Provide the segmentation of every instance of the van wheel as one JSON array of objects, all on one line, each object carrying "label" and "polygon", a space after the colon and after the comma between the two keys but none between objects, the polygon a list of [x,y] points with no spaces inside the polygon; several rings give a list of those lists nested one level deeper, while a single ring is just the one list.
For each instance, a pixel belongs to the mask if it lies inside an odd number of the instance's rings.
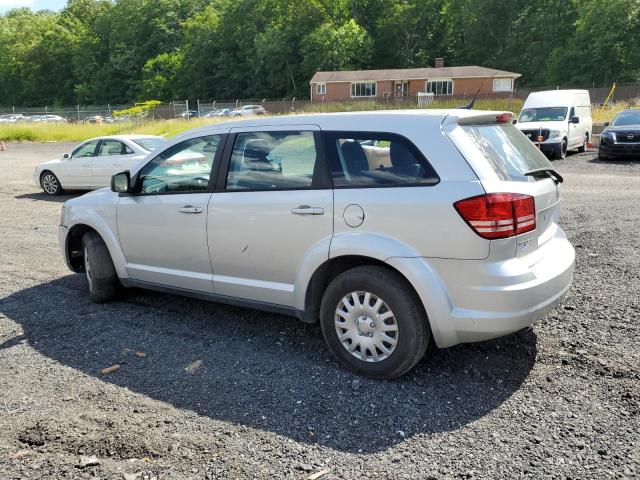
[{"label": "van wheel", "polygon": [[554,152],[554,159],[564,159],[566,158],[567,150],[567,138],[563,139],[560,145],[560,148]]},{"label": "van wheel", "polygon": [[583,139],[583,144],[576,150],[580,153],[585,153],[587,149],[588,145],[588,136],[586,133]]},{"label": "van wheel", "polygon": [[97,303],[103,303],[115,299],[120,289],[120,285],[114,265],[106,245],[101,237],[95,232],[90,231],[84,234],[83,239],[84,261],[84,268],[91,300]]},{"label": "van wheel", "polygon": [[44,192],[51,196],[55,196],[61,194],[63,191],[62,187],[58,179],[55,174],[50,171],[44,171],[40,177],[40,185]]},{"label": "van wheel", "polygon": [[399,377],[414,367],[424,354],[430,337],[429,325],[418,298],[406,280],[397,273],[378,266],[363,266],[346,271],[334,279],[325,290],[322,300],[320,314],[321,326],[325,340],[331,352],[342,365],[355,372],[372,378],[389,379]]}]

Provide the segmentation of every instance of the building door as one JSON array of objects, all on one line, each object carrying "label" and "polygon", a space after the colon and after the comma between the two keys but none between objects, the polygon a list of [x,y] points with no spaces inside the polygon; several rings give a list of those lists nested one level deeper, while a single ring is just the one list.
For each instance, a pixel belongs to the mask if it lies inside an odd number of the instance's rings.
[{"label": "building door", "polygon": [[408,82],[406,81],[396,81],[394,84],[394,96],[397,97],[406,97],[408,93]]}]

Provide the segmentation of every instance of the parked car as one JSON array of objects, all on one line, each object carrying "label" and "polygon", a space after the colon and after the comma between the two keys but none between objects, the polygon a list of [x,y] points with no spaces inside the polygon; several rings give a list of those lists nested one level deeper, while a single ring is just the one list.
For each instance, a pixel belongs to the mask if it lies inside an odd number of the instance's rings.
[{"label": "parked car", "polygon": [[179,115],[181,118],[185,118],[185,119],[198,117],[199,115],[197,110],[188,110],[183,112]]},{"label": "parked car", "polygon": [[230,116],[231,109],[225,108],[223,109],[215,109],[210,111],[203,115],[201,116],[208,118],[226,117]]},{"label": "parked car", "polygon": [[598,152],[599,159],[606,160],[615,158],[630,157],[640,158],[640,109],[629,109],[621,112],[615,117],[611,123],[605,122],[605,128],[601,134]]},{"label": "parked car", "polygon": [[233,110],[229,114],[229,116],[246,116],[263,115],[267,113],[263,106],[257,105],[246,105]]},{"label": "parked car", "polygon": [[439,348],[488,339],[517,331],[540,319],[561,300],[573,280],[574,250],[558,223],[561,178],[544,155],[513,126],[511,113],[454,110],[430,111],[367,112],[266,118],[209,125],[180,135],[131,170],[113,176],[110,191],[105,189],[65,202],[59,232],[60,245],[69,268],[86,276],[90,298],[97,302],[112,300],[122,286],[147,288],[292,315],[306,322],[320,321],[324,338],[335,357],[345,366],[370,377],[393,378],[410,370],[423,356],[431,337]]},{"label": "parked car", "polygon": [[568,150],[575,149],[579,152],[585,152],[591,139],[592,127],[591,104],[588,90],[551,90],[531,93],[527,98],[517,121],[517,126],[531,141],[536,143],[542,151],[556,159],[565,159]]},{"label": "parked car", "polygon": [[62,158],[41,163],[36,168],[33,175],[34,181],[47,195],[59,195],[64,189],[79,190],[89,190],[109,186],[111,178],[114,174],[124,169],[132,168],[136,162],[142,159],[165,142],[164,137],[154,136],[132,135],[122,135],[118,136],[98,137],[84,142]]},{"label": "parked car", "polygon": [[66,119],[58,115],[48,114],[44,115],[40,115],[38,121],[44,122],[47,123],[66,123],[67,121]]},{"label": "parked car", "polygon": [[87,117],[84,120],[85,123],[91,123],[100,124],[104,122],[105,120],[104,116],[98,115],[95,115]]},{"label": "parked car", "polygon": [[5,115],[0,115],[0,123],[12,123],[23,122],[28,118],[21,114],[3,114]]}]

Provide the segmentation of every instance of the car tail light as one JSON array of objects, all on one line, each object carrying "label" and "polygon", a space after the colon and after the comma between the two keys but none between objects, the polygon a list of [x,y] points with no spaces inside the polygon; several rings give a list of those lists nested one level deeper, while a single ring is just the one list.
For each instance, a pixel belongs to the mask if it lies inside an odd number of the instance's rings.
[{"label": "car tail light", "polygon": [[535,203],[534,198],[528,195],[511,193],[491,193],[458,201],[453,204],[455,208],[461,216],[479,236],[488,239],[498,239],[505,238],[535,230],[536,226],[535,209]]}]

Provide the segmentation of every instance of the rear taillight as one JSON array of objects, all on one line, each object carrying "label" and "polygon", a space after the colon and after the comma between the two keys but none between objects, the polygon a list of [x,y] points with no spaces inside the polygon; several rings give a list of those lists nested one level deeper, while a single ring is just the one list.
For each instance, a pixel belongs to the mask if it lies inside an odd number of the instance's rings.
[{"label": "rear taillight", "polygon": [[535,230],[536,226],[534,198],[528,195],[511,193],[491,193],[458,201],[453,204],[455,208],[461,216],[479,236],[488,239],[496,239],[505,238]]}]

